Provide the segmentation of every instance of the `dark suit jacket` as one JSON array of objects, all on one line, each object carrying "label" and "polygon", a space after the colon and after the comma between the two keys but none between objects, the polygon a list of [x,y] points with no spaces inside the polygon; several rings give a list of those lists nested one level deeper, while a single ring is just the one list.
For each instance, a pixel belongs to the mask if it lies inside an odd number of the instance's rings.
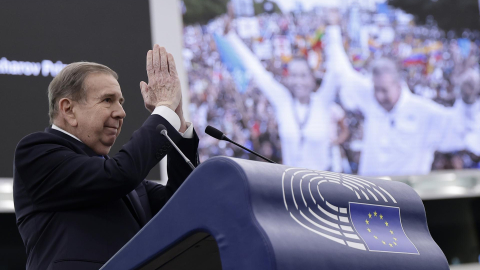
[{"label": "dark suit jacket", "polygon": [[[61,132],[48,128],[43,132],[34,133],[22,139],[16,149],[14,163],[14,199],[17,224],[27,251],[27,269],[83,269],[98,269],[138,232],[143,225],[157,213],[191,172],[190,168],[173,148],[167,140],[155,130],[158,124],[165,125],[171,138],[194,164],[198,165],[197,150],[198,138],[195,134],[193,139],[185,139],[160,115],[151,115],[140,128],[134,132],[129,142],[123,146],[119,153],[109,159],[100,157],[84,144]],[[144,180],[148,173],[168,152],[168,184],[164,186]]]}]

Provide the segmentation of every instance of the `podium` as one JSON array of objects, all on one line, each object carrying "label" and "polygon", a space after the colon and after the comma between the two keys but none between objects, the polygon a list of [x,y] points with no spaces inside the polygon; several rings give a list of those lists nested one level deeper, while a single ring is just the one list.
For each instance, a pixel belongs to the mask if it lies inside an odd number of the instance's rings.
[{"label": "podium", "polygon": [[160,212],[100,269],[106,270],[133,269],[229,269],[261,270],[274,269],[290,270],[325,269],[331,270],[358,269],[426,269],[449,269],[446,258],[429,234],[423,203],[414,190],[403,183],[355,176],[224,157],[216,157],[208,160],[195,169]]}]

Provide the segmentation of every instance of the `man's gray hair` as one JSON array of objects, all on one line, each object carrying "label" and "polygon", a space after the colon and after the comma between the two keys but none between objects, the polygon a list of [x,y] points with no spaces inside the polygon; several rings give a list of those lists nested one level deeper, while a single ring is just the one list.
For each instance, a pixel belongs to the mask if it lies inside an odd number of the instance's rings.
[{"label": "man's gray hair", "polygon": [[397,65],[393,60],[386,58],[380,58],[378,59],[373,61],[371,65],[371,69],[373,77],[379,77],[388,74],[392,76],[397,82],[401,82],[401,75]]},{"label": "man's gray hair", "polygon": [[53,121],[58,113],[58,101],[63,98],[68,98],[74,101],[81,101],[86,99],[86,90],[84,84],[85,79],[89,74],[96,73],[102,73],[111,75],[118,80],[118,74],[112,70],[107,66],[91,62],[75,62],[68,65],[58,73],[56,77],[51,82],[48,88],[49,112],[50,124],[53,124]]}]

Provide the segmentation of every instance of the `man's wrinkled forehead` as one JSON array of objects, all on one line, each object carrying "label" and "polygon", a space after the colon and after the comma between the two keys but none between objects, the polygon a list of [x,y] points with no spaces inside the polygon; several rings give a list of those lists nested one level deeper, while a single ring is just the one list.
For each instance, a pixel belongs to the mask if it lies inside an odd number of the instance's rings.
[{"label": "man's wrinkled forehead", "polygon": [[112,76],[108,74],[98,73],[88,75],[86,79],[84,84],[84,88],[87,94],[87,97],[97,98],[101,97],[105,95],[111,95],[112,97],[123,98],[123,94],[122,94],[120,86],[117,80]]},{"label": "man's wrinkled forehead", "polygon": [[395,74],[384,72],[386,73],[379,74],[375,76],[372,77],[373,83],[376,85],[395,85],[399,84],[399,82]]}]

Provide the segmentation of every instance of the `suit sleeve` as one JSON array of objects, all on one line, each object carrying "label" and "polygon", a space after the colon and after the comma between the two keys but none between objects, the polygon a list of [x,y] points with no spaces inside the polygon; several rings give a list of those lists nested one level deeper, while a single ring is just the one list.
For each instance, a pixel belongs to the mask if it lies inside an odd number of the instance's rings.
[{"label": "suit sleeve", "polygon": [[[152,217],[163,207],[174,193],[190,174],[192,170],[177,151],[173,150],[168,153],[167,163],[168,181],[166,186],[165,186],[148,181],[146,181],[145,185],[148,195],[152,213]],[[199,165],[198,153],[197,151],[199,139],[195,131],[193,132],[193,138],[189,139],[185,138],[181,139],[177,144],[179,148],[195,166]]]},{"label": "suit sleeve", "polygon": [[140,184],[150,171],[172,148],[167,140],[155,130],[158,123],[166,126],[172,140],[179,142],[181,136],[165,119],[158,115],[152,115],[145,122],[140,129],[134,132],[131,138],[116,155],[106,161],[100,157],[90,157],[82,153],[75,152],[69,142],[47,133],[39,133],[27,136],[18,145],[15,154],[15,172],[18,176],[15,181],[23,181],[22,185],[36,210],[45,211],[59,211],[89,206],[121,198]]}]

